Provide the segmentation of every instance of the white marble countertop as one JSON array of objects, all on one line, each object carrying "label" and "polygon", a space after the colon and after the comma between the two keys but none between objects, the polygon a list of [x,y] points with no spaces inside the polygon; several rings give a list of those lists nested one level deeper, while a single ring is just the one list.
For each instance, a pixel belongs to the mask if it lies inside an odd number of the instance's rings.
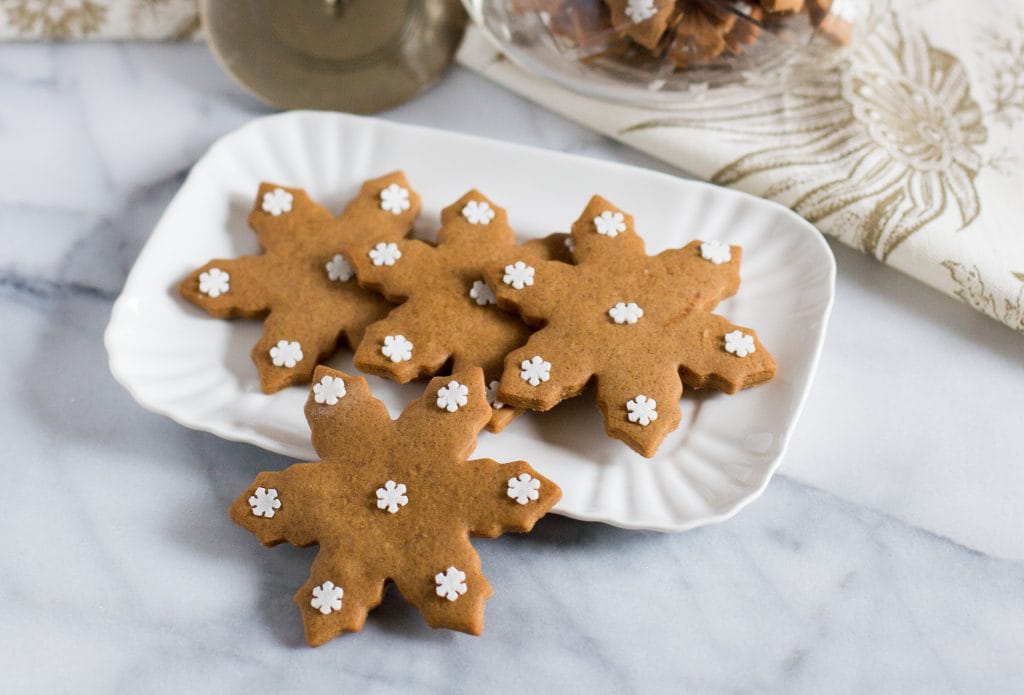
[{"label": "white marble countertop", "polygon": [[[8,357],[0,366],[4,528],[0,567],[0,664],[4,692],[536,692],[967,692],[1020,692],[1024,686],[1024,507],[1020,417],[1024,409],[1024,337],[843,247],[834,248],[840,266],[836,305],[819,375],[788,456],[764,496],[728,523],[679,535],[631,532],[559,518],[544,519],[533,535],[476,542],[495,592],[482,638],[431,630],[392,591],[361,632],[309,650],[290,596],[305,578],[313,551],[283,547],[268,551],[229,521],[224,509],[258,471],[286,467],[284,458],[180,427],[137,406],[109,374],[101,338],[111,305],[142,243],[193,161],[219,136],[265,110],[226,79],[202,46],[0,46],[0,319]],[[464,70],[453,69],[435,90],[384,117],[656,167],[666,168],[514,97]]]}]

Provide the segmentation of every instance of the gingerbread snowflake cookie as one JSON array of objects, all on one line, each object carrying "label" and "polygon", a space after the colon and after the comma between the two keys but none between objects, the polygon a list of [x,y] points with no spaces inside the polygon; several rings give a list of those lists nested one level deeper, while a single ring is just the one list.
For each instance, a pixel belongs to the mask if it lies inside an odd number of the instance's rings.
[{"label": "gingerbread snowflake cookie", "polygon": [[669,26],[672,18],[676,11],[675,0],[605,0],[605,4],[610,8],[612,26],[628,35],[632,40],[650,50],[655,49]]},{"label": "gingerbread snowflake cookie", "polygon": [[[527,264],[550,259],[570,260],[563,233],[517,245],[505,210],[474,189],[443,210],[437,245],[410,239],[387,243],[352,245],[345,253],[361,284],[380,292],[391,301],[402,303],[383,319],[369,326],[355,353],[355,366],[364,371],[404,383],[419,376],[435,374],[450,361],[454,372],[480,366],[489,384],[500,378],[506,354],[525,343],[531,331],[518,318],[496,308],[494,294],[483,278],[484,269],[495,264],[518,263],[516,272],[524,274],[517,282],[529,282]],[[515,415],[517,410],[492,399],[491,431],[500,431]]]},{"label": "gingerbread snowflake cookie", "polygon": [[381,602],[386,581],[393,581],[404,599],[418,608],[429,625],[480,634],[485,601],[493,594],[469,536],[495,537],[506,531],[526,532],[559,500],[561,490],[522,461],[503,464],[487,459],[466,461],[491,414],[481,370],[475,368],[432,380],[421,398],[408,405],[398,420],[392,420],[383,404],[371,395],[365,380],[319,366],[314,377],[314,384],[305,412],[321,462],[296,464],[281,472],[265,472],[229,507],[232,519],[255,534],[268,547],[284,542],[299,546],[320,545],[309,579],[295,594],[309,644],[315,647],[345,632],[360,631],[368,612]]},{"label": "gingerbread snowflake cookie", "polygon": [[367,326],[386,315],[391,305],[375,294],[358,286],[341,251],[346,245],[374,239],[386,243],[401,239],[409,233],[419,209],[419,198],[400,171],[365,182],[357,195],[337,218],[310,198],[303,190],[262,183],[248,222],[257,235],[263,254],[211,261],[185,278],[178,287],[184,297],[217,318],[264,318],[264,334],[252,351],[263,391],[270,394],[291,384],[308,382],[316,364],[333,352],[342,337],[355,347]]},{"label": "gingerbread snowflake cookie", "polygon": [[546,411],[562,400],[577,395],[591,378],[596,379],[597,399],[609,435],[623,441],[644,456],[652,456],[666,435],[678,426],[681,416],[679,405],[683,384],[696,388],[710,386],[729,393],[773,378],[776,364],[752,329],[735,326],[711,311],[719,302],[737,292],[741,248],[711,241],[694,241],[684,247],[648,257],[642,240],[634,231],[632,217],[596,195],[571,229],[576,265],[545,261],[529,263],[528,283],[515,263],[489,269],[486,275],[500,305],[519,312],[530,324],[541,326],[524,347],[509,353],[497,395],[505,403]]}]

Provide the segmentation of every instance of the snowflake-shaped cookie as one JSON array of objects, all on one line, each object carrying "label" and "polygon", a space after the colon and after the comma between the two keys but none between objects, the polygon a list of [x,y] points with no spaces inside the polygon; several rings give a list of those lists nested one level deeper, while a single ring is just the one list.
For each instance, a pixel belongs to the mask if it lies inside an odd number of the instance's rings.
[{"label": "snowflake-shaped cookie", "polygon": [[[386,315],[391,306],[378,295],[351,282],[351,269],[338,251],[353,243],[388,243],[408,235],[419,208],[419,196],[410,192],[410,207],[398,215],[380,208],[380,192],[393,184],[409,188],[404,174],[397,172],[365,182],[359,193],[337,218],[302,191],[267,183],[261,184],[248,220],[259,241],[263,253],[228,260],[217,259],[191,273],[178,287],[184,297],[217,318],[263,319],[265,332],[250,354],[257,367],[263,392],[272,393],[289,385],[308,382],[316,364],[333,354],[342,340],[354,346],[359,342],[367,326]],[[297,342],[301,351],[283,353],[278,341]]]},{"label": "snowflake-shaped cookie", "polygon": [[[739,328],[711,312],[720,301],[736,292],[739,285],[740,247],[730,247],[730,261],[714,264],[702,257],[700,241],[647,257],[642,239],[633,230],[633,218],[602,198],[594,197],[572,228],[576,265],[537,261],[533,285],[519,290],[500,282],[506,268],[495,264],[484,275],[495,289],[499,306],[519,312],[529,324],[541,326],[524,346],[508,354],[498,393],[503,403],[546,411],[562,400],[579,394],[591,379],[595,379],[598,404],[604,414],[606,431],[646,456],[652,456],[665,436],[677,427],[681,416],[678,404],[684,383],[693,388],[710,386],[729,393],[771,379],[776,364],[751,329]],[[598,225],[621,218],[624,229],[613,235],[599,233]],[[725,337],[734,331],[743,333],[743,342]]]},{"label": "snowflake-shaped cookie", "polygon": [[[319,366],[314,377],[319,384],[326,378],[343,380],[348,394],[334,406],[318,403],[313,392],[305,405],[319,462],[297,464],[279,472],[263,472],[230,507],[231,518],[270,547],[285,541],[297,546],[319,546],[309,579],[295,594],[310,645],[319,645],[342,633],[361,629],[368,611],[381,602],[386,581],[393,581],[404,599],[418,608],[429,625],[479,634],[482,628],[484,603],[493,593],[469,536],[495,537],[506,531],[528,531],[560,498],[560,489],[521,460],[503,465],[489,459],[465,460],[491,415],[481,370],[475,368],[430,381],[423,396],[408,405],[398,420],[392,421],[385,406],[371,395],[365,380]],[[467,402],[453,413],[437,407],[438,393],[453,380],[467,388]],[[254,516],[251,500],[262,490],[278,492],[287,505],[271,516]]]},{"label": "snowflake-shaped cookie", "polygon": [[[610,11],[611,26],[624,32],[630,39],[652,51],[657,49],[674,15],[676,6],[675,0],[604,0]],[[698,3],[691,3],[681,15],[687,17]]]},{"label": "snowflake-shaped cookie", "polygon": [[[384,319],[370,327],[356,352],[355,364],[359,369],[404,383],[420,376],[435,374],[450,362],[456,372],[475,365],[483,368],[489,381],[499,379],[505,354],[526,342],[531,330],[517,318],[495,308],[494,290],[482,280],[483,269],[495,263],[520,267],[525,275],[528,263],[550,259],[569,259],[561,234],[516,245],[506,211],[474,189],[443,210],[436,246],[415,239],[394,242],[402,258],[395,266],[378,265],[369,254],[373,246],[350,247],[346,252],[361,284],[384,294],[391,302],[403,302]],[[489,429],[500,431],[519,411],[513,408],[496,408]],[[402,336],[416,347],[396,360],[387,337]],[[489,212],[487,224],[474,223],[470,217],[485,209]],[[466,210],[476,211],[467,217]]]}]

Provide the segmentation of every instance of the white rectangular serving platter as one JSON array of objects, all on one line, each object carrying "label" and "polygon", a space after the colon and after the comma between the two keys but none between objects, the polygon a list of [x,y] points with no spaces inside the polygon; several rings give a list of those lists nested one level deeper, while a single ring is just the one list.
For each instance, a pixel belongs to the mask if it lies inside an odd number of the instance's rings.
[{"label": "white rectangular serving platter", "polygon": [[[716,310],[736,324],[754,327],[779,364],[775,380],[732,396],[715,393],[684,393],[682,425],[663,444],[654,459],[645,459],[604,434],[602,420],[589,391],[547,413],[529,413],[497,435],[482,432],[475,455],[502,461],[524,459],[564,489],[556,513],[631,528],[678,531],[726,519],[759,495],[781,461],[813,377],[823,342],[834,291],[835,261],[825,241],[809,223],[779,205],[734,191],[628,166],[441,131],[334,113],[291,112],[258,119],[219,140],[197,164],[167,209],[139,257],[115,305],[105,338],[112,372],[141,405],[190,427],[304,460],[315,460],[302,410],[308,390],[297,386],[269,396],[262,393],[248,353],[262,331],[260,322],[214,320],[179,297],[175,287],[184,275],[210,259],[258,252],[256,240],[244,221],[261,180],[305,188],[313,198],[338,212],[365,179],[402,168],[424,200],[416,235],[432,239],[441,209],[474,186],[506,209],[521,239],[567,230],[593,194],[600,193],[633,215],[650,254],[700,238],[743,246],[742,287]],[[422,383],[400,385],[368,375],[370,386],[396,416],[406,402],[420,393]],[[329,364],[356,374],[344,349]]]}]

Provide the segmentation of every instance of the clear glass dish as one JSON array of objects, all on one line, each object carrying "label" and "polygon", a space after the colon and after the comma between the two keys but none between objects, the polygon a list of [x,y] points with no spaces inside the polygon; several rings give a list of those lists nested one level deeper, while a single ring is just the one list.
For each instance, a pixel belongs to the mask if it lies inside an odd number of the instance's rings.
[{"label": "clear glass dish", "polygon": [[472,18],[511,61],[528,70],[585,95],[627,103],[668,108],[690,99],[695,92],[756,78],[779,67],[797,52],[812,50],[818,55],[839,54],[865,35],[872,12],[870,0],[462,0]]}]

